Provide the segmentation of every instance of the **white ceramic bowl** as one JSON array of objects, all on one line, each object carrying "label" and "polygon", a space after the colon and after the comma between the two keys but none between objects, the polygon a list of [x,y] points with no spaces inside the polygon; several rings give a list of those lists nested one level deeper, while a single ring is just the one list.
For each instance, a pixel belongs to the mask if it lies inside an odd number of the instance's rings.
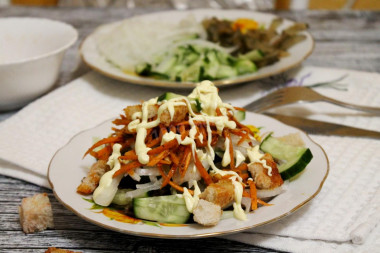
[{"label": "white ceramic bowl", "polygon": [[78,32],[71,26],[61,22],[46,19],[36,18],[0,18],[0,110],[5,110],[14,109],[27,103],[51,89],[57,79],[62,61],[65,51],[78,39]]}]

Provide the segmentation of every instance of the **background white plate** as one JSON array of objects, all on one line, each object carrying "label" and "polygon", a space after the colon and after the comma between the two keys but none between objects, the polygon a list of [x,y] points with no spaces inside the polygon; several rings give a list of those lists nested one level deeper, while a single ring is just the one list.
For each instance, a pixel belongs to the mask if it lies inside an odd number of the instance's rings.
[{"label": "background white plate", "polygon": [[102,227],[124,233],[133,234],[142,236],[172,238],[191,238],[213,236],[232,233],[255,227],[275,221],[294,212],[304,205],[318,194],[327,176],[329,169],[329,165],[327,157],[324,151],[319,145],[314,142],[303,132],[295,128],[286,125],[272,118],[259,114],[251,113],[247,112],[247,118],[244,123],[251,124],[262,127],[264,132],[273,131],[275,136],[280,136],[299,131],[307,147],[309,147],[314,157],[303,173],[297,179],[290,182],[287,191],[275,198],[270,202],[274,206],[261,207],[253,213],[248,214],[248,220],[244,222],[233,218],[224,220],[214,227],[203,227],[197,224],[193,224],[183,227],[157,227],[144,224],[129,224],[111,220],[105,216],[94,212],[98,210],[90,210],[92,204],[82,200],[83,196],[76,193],[76,188],[80,183],[81,179],[85,176],[88,169],[95,161],[92,157],[88,156],[82,160],[83,155],[93,142],[93,137],[103,137],[109,135],[112,123],[108,121],[94,128],[80,133],[72,138],[67,145],[60,149],[52,159],[49,167],[48,176],[49,181],[56,197],[62,204],[79,216],[86,220]]},{"label": "background white plate", "polygon": [[[183,83],[152,79],[126,73],[108,63],[104,57],[99,54],[96,44],[96,37],[102,34],[107,33],[123,21],[119,21],[114,23],[103,25],[98,28],[83,41],[80,50],[81,56],[85,63],[95,70],[109,77],[123,81],[136,84],[162,87],[191,88],[195,87],[195,83]],[[261,68],[258,72],[250,74],[243,75],[228,79],[213,81],[216,86],[234,85],[238,83],[256,80],[280,73],[297,66],[311,54],[314,48],[314,42],[312,36],[305,31],[301,33],[306,35],[306,39],[290,48],[288,51],[290,55],[281,59],[274,64]],[[172,11],[160,12],[133,17],[135,19],[140,19],[153,22],[156,20],[177,23],[190,14],[194,15],[197,21],[201,22],[205,18],[217,17],[234,20],[238,18],[250,18],[255,20],[260,24],[269,25],[273,19],[279,17],[272,14],[240,10],[226,10],[204,9],[181,11]],[[290,20],[284,19],[283,23],[278,29],[279,32],[295,23]]]}]

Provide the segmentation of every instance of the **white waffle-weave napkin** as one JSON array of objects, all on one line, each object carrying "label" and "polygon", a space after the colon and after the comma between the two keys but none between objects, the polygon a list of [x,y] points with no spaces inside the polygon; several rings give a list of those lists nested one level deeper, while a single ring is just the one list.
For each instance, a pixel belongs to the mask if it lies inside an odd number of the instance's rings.
[{"label": "white waffle-weave napkin", "polygon": [[[330,159],[330,174],[320,194],[305,207],[293,215],[274,223],[247,232],[224,237],[266,247],[297,252],[369,250],[379,249],[379,228],[374,229],[380,218],[379,192],[380,178],[379,172],[380,156],[380,141],[371,139],[330,136],[310,136],[324,148]],[[67,143],[72,136],[81,131],[92,127],[119,114],[125,106],[163,94],[163,89],[136,86],[110,80],[95,73],[90,73],[61,88],[54,91],[30,104],[12,117],[0,123],[0,174],[19,178],[49,188],[46,178],[47,169],[50,159],[59,148]],[[319,92],[341,100],[364,105],[380,106],[380,74],[309,67],[305,67],[295,71],[252,84],[241,85],[221,90],[220,94],[224,101],[229,102],[237,106],[243,106],[280,85],[304,85],[334,79],[348,73],[343,83],[347,84],[347,91],[341,91],[329,88],[316,88]],[[280,108],[274,111],[380,131],[380,118],[322,103],[315,103],[301,106],[295,105]],[[175,91],[186,94],[186,91]],[[288,78],[294,75],[290,82]],[[361,246],[355,244],[365,243]]]}]

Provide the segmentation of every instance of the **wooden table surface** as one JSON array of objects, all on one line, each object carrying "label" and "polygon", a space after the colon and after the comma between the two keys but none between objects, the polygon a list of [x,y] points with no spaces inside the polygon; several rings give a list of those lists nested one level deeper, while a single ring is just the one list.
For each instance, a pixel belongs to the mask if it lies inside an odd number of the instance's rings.
[{"label": "wooden table surface", "polygon": [[[143,238],[121,234],[103,229],[80,219],[62,206],[54,197],[50,190],[19,180],[0,175],[0,252],[42,252],[49,247],[57,247],[86,252],[196,252],[275,252],[271,250],[217,238],[190,240],[171,240]],[[309,65],[360,70],[374,72],[380,72],[380,12],[354,12],[304,11],[300,12],[290,11],[276,12],[280,16],[303,22],[307,22],[310,26],[310,31],[316,40],[316,46],[312,55],[303,64]],[[100,24],[118,20],[138,14],[162,10],[171,9],[170,5],[160,5],[147,8],[138,8],[131,10],[119,8],[95,9],[53,8],[49,9],[14,7],[0,8],[0,17],[17,16],[32,16],[49,18],[63,21],[72,24],[79,32],[79,41],[66,53],[57,87],[61,86],[90,70],[81,63],[78,54],[78,46],[83,39]],[[52,203],[55,223],[55,229],[27,235],[22,232],[19,222],[18,208],[22,198],[41,192],[47,192]],[[0,121],[4,120],[18,111],[0,113]]]}]

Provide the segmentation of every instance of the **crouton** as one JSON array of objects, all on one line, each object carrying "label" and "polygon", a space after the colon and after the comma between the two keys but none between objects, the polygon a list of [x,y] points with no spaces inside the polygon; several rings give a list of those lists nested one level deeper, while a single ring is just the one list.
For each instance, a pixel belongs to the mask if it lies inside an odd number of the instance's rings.
[{"label": "crouton", "polygon": [[174,107],[174,112],[173,119],[171,119],[171,116],[168,109],[166,109],[161,113],[160,118],[160,122],[167,126],[168,126],[172,123],[176,123],[181,122],[184,120],[188,113],[188,107],[184,105],[179,105]]},{"label": "crouton", "polygon": [[217,182],[218,183],[213,183],[208,186],[200,195],[200,198],[220,206],[223,210],[226,207],[231,204],[234,199],[234,187],[232,182],[228,179],[222,179]]},{"label": "crouton", "polygon": [[46,193],[37,194],[32,197],[24,198],[23,197],[21,205],[19,208],[20,221],[22,228],[25,233],[32,233],[42,231],[48,228],[52,228],[54,227],[52,210],[50,202],[48,197]]},{"label": "crouton", "polygon": [[222,212],[221,207],[208,201],[201,199],[200,199],[198,203],[193,212],[194,216],[193,217],[194,221],[195,221],[200,224],[206,226],[213,226],[217,224],[220,220]]},{"label": "crouton", "polygon": [[258,189],[273,189],[278,187],[282,185],[283,181],[277,167],[277,165],[270,154],[266,153],[263,157],[263,158],[266,162],[266,164],[272,168],[271,176],[268,175],[268,169],[264,167],[261,163],[256,162],[248,165],[248,169],[251,174],[251,175],[254,180],[255,184]]},{"label": "crouton", "polygon": [[49,247],[48,250],[45,251],[45,253],[82,253],[80,252],[74,251],[63,249],[56,248],[54,247]]},{"label": "crouton", "polygon": [[100,179],[106,172],[110,170],[110,168],[107,164],[107,161],[102,160],[98,160],[97,162],[93,164],[89,171],[87,176],[86,177],[82,179],[81,183],[77,188],[77,192],[81,194],[86,195],[92,194],[99,184]]},{"label": "crouton", "polygon": [[[178,106],[174,106],[174,112],[173,119],[172,119],[168,109],[163,110],[160,116],[160,122],[167,126],[168,126],[173,122],[175,123],[180,122],[184,120],[188,113],[188,107],[185,105],[176,105]],[[133,120],[133,114],[137,112],[142,112],[142,105],[135,105],[133,106],[129,106],[124,109],[127,120]],[[150,119],[154,117],[158,114],[158,107],[155,105],[149,105],[148,108],[148,119]]]},{"label": "crouton", "polygon": [[[129,106],[124,109],[127,120],[133,121],[133,114],[137,112],[142,112],[142,105],[132,105],[134,106]],[[148,108],[148,119],[152,118],[157,115],[158,109],[159,108],[155,105],[149,105]]]}]

